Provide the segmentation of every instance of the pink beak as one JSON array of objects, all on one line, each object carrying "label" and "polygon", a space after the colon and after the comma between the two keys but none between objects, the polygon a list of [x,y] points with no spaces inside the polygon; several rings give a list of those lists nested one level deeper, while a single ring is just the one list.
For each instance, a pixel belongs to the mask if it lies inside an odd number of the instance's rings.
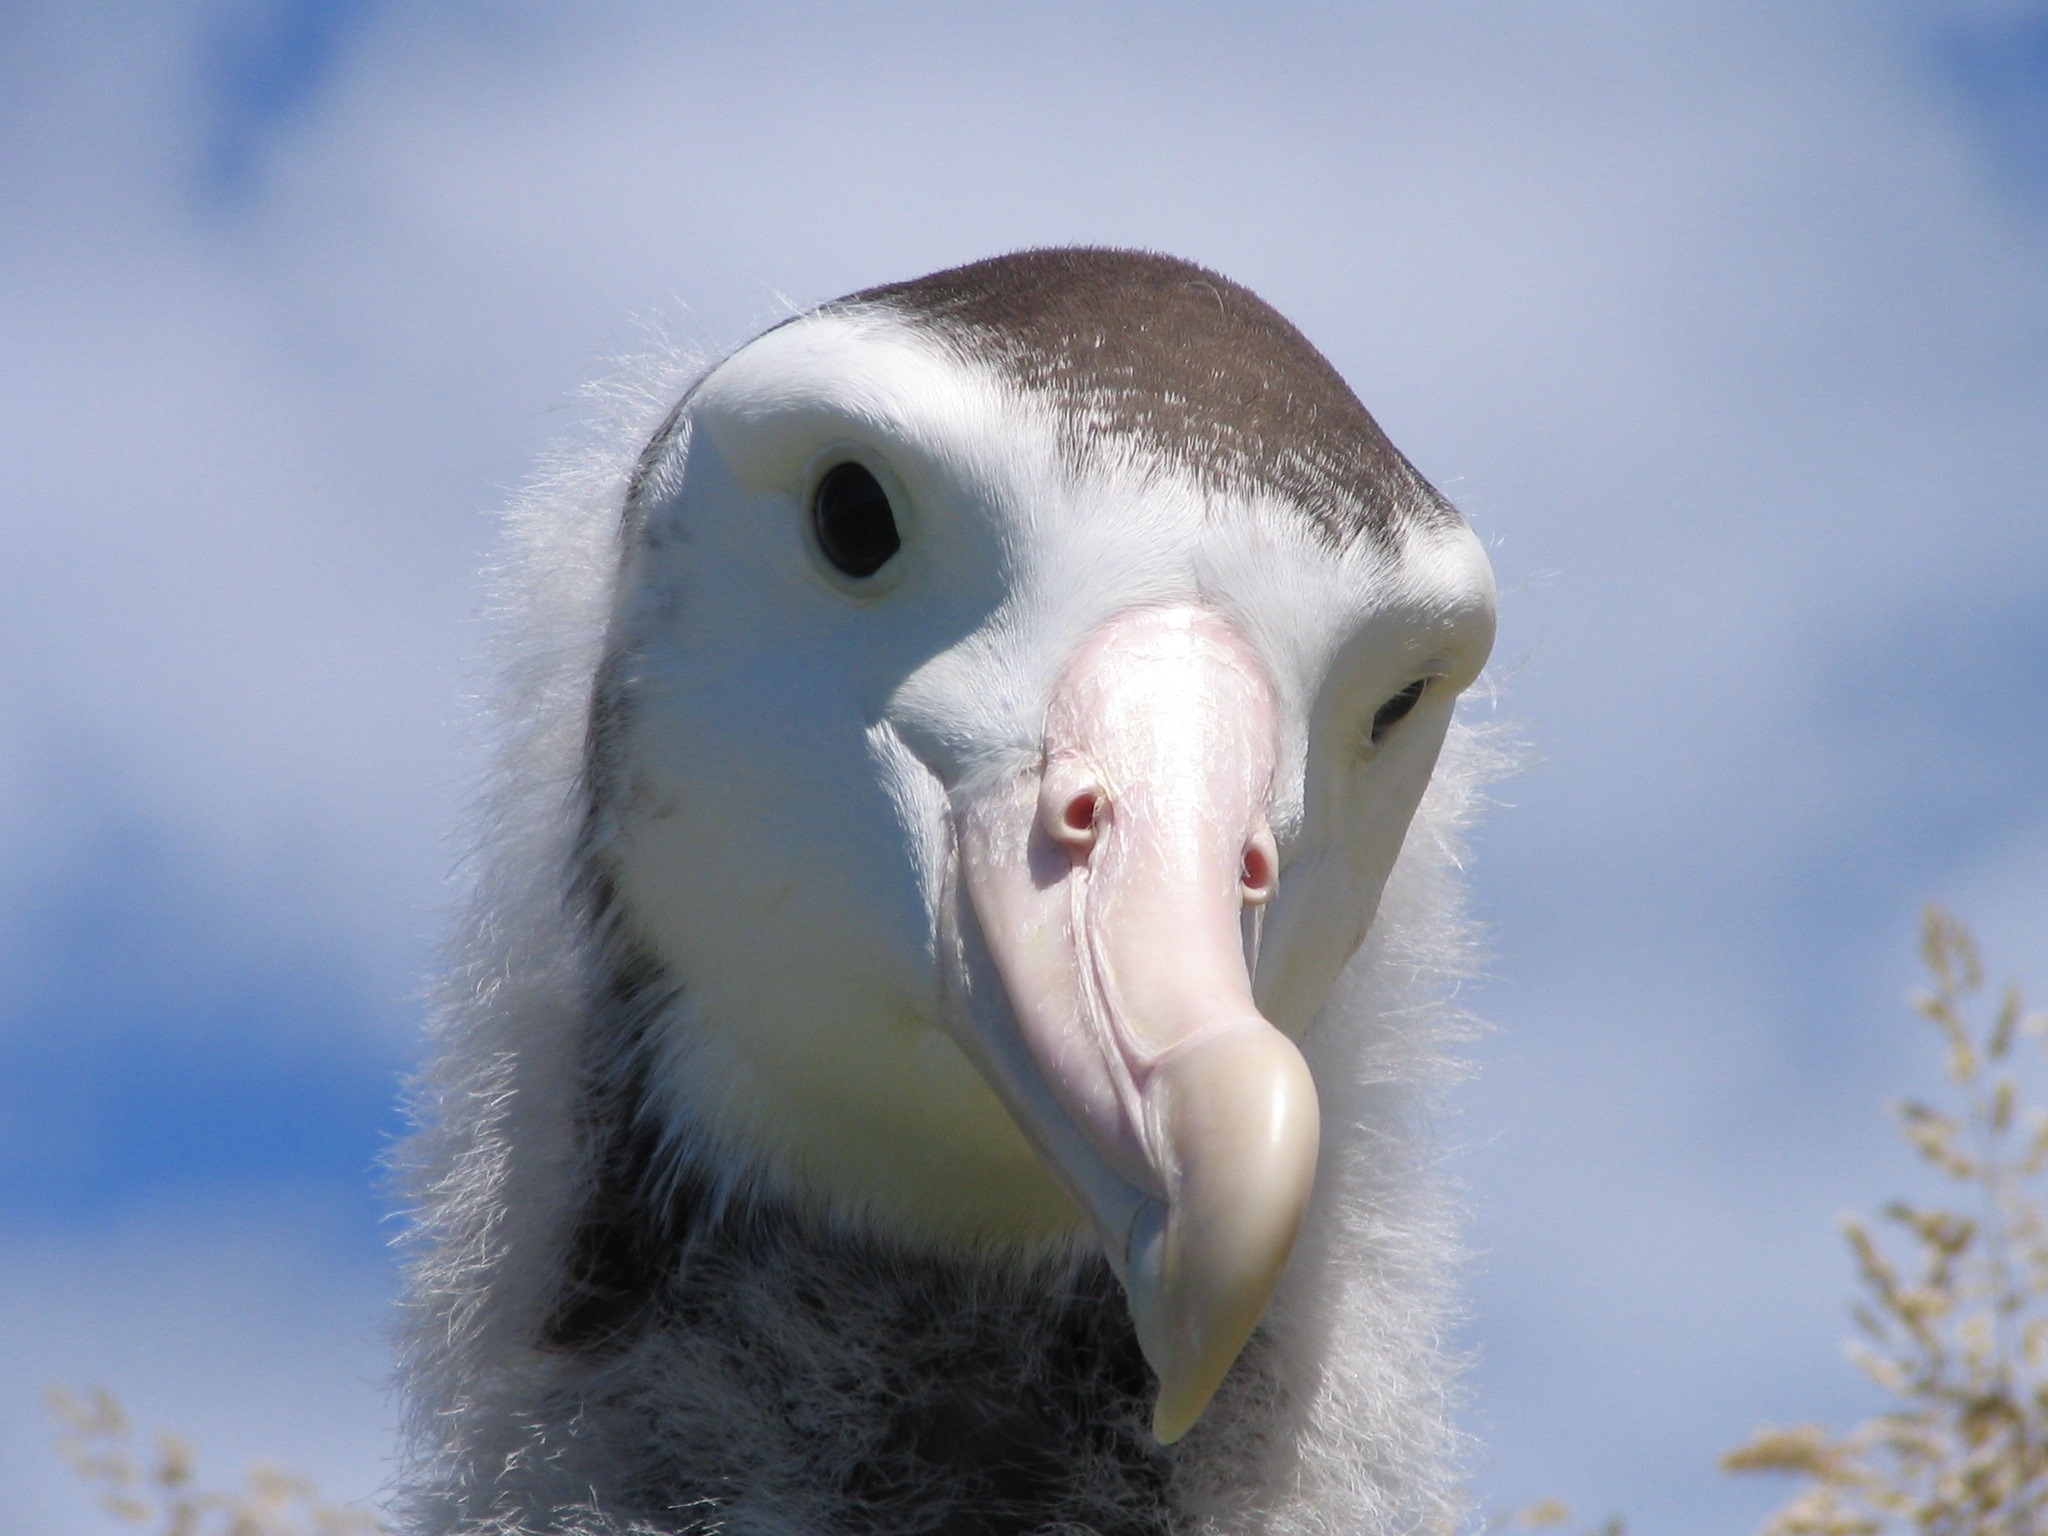
[{"label": "pink beak", "polygon": [[1177,1440],[1199,1417],[1264,1313],[1291,1251],[1313,1180],[1320,1129],[1315,1089],[1298,1049],[1257,1012],[1249,976],[1260,907],[1273,896],[1277,857],[1267,818],[1277,758],[1277,699],[1251,646],[1219,615],[1186,607],[1139,610],[1110,621],[1080,646],[1057,683],[1046,714],[1041,769],[976,796],[957,811],[964,887],[1008,999],[1013,1038],[978,1042],[980,1063],[1036,1145],[1087,1213],[1125,1289],[1143,1351],[1161,1382],[1153,1426],[1160,1441]]}]

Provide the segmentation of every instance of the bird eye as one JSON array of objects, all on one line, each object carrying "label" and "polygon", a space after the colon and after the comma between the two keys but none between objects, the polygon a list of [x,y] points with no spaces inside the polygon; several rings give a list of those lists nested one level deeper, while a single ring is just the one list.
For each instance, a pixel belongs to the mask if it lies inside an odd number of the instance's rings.
[{"label": "bird eye", "polygon": [[828,470],[818,485],[812,503],[812,524],[820,548],[834,568],[852,578],[872,577],[900,548],[901,540],[889,498],[873,474],[860,464],[845,461]]},{"label": "bird eye", "polygon": [[1418,679],[1405,687],[1382,704],[1373,717],[1370,735],[1372,744],[1378,746],[1390,731],[1414,709],[1425,691],[1428,679]]}]

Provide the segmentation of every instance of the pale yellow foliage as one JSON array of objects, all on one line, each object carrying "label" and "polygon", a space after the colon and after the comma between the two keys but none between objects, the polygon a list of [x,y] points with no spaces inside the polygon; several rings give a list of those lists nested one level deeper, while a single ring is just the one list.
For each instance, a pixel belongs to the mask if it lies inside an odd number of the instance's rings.
[{"label": "pale yellow foliage", "polygon": [[153,1536],[387,1536],[388,1528],[374,1512],[322,1502],[308,1480],[264,1464],[251,1469],[239,1491],[206,1489],[197,1483],[194,1448],[175,1434],[159,1433],[147,1454],[137,1449],[135,1432],[116,1397],[98,1388],[81,1398],[54,1387],[46,1393],[51,1411],[65,1428],[60,1447],[80,1476],[100,1489],[100,1505],[119,1520]]},{"label": "pale yellow foliage", "polygon": [[1881,1213],[1898,1255],[1860,1218],[1843,1224],[1860,1276],[1858,1365],[1897,1401],[1892,1408],[1839,1437],[1815,1426],[1762,1430],[1721,1462],[1728,1471],[1796,1473],[1807,1483],[1763,1528],[1761,1536],[1870,1536],[1909,1531],[1929,1536],[2031,1536],[2048,1530],[2048,1209],[2041,1178],[2048,1165],[2048,1114],[2025,1105],[2019,1076],[2021,1042],[2048,1034],[2048,1017],[2026,1014],[2018,990],[2009,987],[1987,1018],[1972,1018],[1984,976],[1974,939],[1955,919],[1930,907],[1922,947],[1934,987],[1914,1000],[1916,1009],[1939,1033],[1945,1053],[1949,1106],[1909,1102],[1900,1107],[1902,1135],[1927,1164],[1956,1185],[1954,1209],[1895,1202]]}]

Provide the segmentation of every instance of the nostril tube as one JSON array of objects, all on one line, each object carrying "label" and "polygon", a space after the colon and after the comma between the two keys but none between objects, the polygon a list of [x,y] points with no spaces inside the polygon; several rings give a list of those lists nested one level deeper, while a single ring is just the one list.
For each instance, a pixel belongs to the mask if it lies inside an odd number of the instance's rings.
[{"label": "nostril tube", "polygon": [[1107,797],[1098,776],[1083,763],[1072,761],[1047,765],[1041,785],[1039,815],[1046,834],[1078,858],[1086,854],[1097,841],[1098,826],[1107,809]]},{"label": "nostril tube", "polygon": [[1263,905],[1272,899],[1277,889],[1277,848],[1270,830],[1262,826],[1245,845],[1242,857],[1240,877],[1242,899],[1247,906]]}]

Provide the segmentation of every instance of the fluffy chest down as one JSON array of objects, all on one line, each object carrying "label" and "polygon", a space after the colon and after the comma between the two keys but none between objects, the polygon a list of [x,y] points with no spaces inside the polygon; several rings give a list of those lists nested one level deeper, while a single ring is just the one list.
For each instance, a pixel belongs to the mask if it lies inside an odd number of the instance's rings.
[{"label": "fluffy chest down", "polygon": [[652,1310],[600,1348],[584,1348],[559,1388],[574,1405],[575,1429],[552,1444],[536,1496],[558,1498],[563,1487],[605,1489],[608,1515],[678,1532],[947,1532],[967,1536],[1069,1531],[1138,1536],[1180,1529],[1174,1485],[1177,1456],[1150,1436],[1151,1379],[1107,1264],[1092,1255],[1024,1267],[907,1252],[862,1233],[823,1230],[784,1208],[731,1209],[689,1234],[686,1260],[661,1279]]}]

